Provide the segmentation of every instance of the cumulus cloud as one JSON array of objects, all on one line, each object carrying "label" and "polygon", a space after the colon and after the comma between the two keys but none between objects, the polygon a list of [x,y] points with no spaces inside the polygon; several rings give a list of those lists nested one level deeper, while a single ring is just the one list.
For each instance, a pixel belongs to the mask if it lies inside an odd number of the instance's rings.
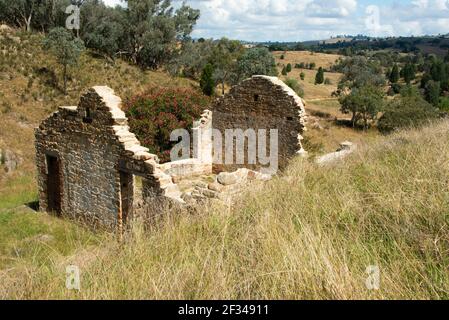
[{"label": "cumulus cloud", "polygon": [[[411,0],[407,1],[389,0],[187,0],[187,4],[201,10],[201,17],[194,31],[194,37],[219,38],[224,36],[236,39],[258,41],[299,41],[323,39],[342,34],[365,34],[373,36],[400,36],[445,33],[449,32],[449,0]],[[105,0],[106,3],[116,5],[120,0]],[[176,5],[180,5],[183,0],[173,0]]]},{"label": "cumulus cloud", "polygon": [[315,0],[310,3],[307,8],[307,14],[310,16],[326,18],[331,18],[346,17],[355,12],[357,5],[357,0]]}]

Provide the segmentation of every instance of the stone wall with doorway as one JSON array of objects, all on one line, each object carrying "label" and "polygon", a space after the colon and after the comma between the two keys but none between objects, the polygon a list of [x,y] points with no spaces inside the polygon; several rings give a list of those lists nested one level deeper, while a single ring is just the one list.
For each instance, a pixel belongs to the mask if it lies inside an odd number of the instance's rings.
[{"label": "stone wall with doorway", "polygon": [[107,226],[121,224],[132,214],[133,202],[133,175],[143,176],[145,182],[146,194],[178,200],[180,195],[169,176],[165,175],[159,167],[156,156],[148,153],[148,149],[141,146],[135,135],[130,132],[125,114],[121,109],[121,99],[114,94],[113,90],[107,87],[94,87],[86,92],[81,98],[78,106],[62,107],[43,122],[35,131],[36,143],[36,160],[38,172],[38,185],[40,210],[75,218],[83,217]]}]

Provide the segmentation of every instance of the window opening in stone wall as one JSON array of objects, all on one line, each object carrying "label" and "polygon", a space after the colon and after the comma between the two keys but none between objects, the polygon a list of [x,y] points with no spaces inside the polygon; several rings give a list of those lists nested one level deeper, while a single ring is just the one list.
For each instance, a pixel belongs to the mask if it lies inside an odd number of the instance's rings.
[{"label": "window opening in stone wall", "polygon": [[92,119],[91,110],[90,108],[86,108],[85,113],[85,117],[83,118],[83,122],[86,123],[92,123]]}]

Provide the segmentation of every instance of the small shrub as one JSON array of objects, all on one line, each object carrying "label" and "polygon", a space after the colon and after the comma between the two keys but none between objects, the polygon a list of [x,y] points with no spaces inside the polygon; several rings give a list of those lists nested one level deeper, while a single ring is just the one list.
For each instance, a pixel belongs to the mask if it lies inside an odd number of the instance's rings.
[{"label": "small shrub", "polygon": [[287,76],[288,72],[287,73],[287,68],[284,66],[281,72],[282,75]]},{"label": "small shrub", "polygon": [[291,88],[301,97],[305,96],[304,95],[304,91],[300,84],[299,84],[297,80],[289,78],[284,82]]},{"label": "small shrub", "polygon": [[438,107],[440,110],[445,112],[449,113],[449,97],[441,97],[440,100]]},{"label": "small shrub", "polygon": [[332,81],[328,78],[325,78],[324,83],[326,85],[332,85]]},{"label": "small shrub", "polygon": [[30,89],[31,89],[33,85],[34,79],[35,78],[31,77],[28,79],[27,88]]},{"label": "small shrub", "polygon": [[151,153],[157,154],[162,162],[170,161],[170,151],[177,142],[170,142],[170,135],[173,130],[178,129],[191,129],[194,121],[198,120],[203,112],[210,103],[210,98],[191,88],[178,89],[155,87],[151,87],[143,93],[126,100],[124,104],[124,109],[129,119],[129,124],[132,132],[134,132],[140,141],[145,147],[149,148]]},{"label": "small shrub", "polygon": [[4,101],[2,105],[2,109],[1,110],[3,114],[5,114],[11,112],[12,108],[12,104],[10,102],[6,101]]},{"label": "small shrub", "polygon": [[300,79],[304,81],[305,79],[305,74],[306,73],[302,72],[300,74]]},{"label": "small shrub", "polygon": [[402,86],[401,85],[397,83],[393,83],[391,86],[391,91],[393,94],[391,95],[399,94],[401,92],[402,88]]}]

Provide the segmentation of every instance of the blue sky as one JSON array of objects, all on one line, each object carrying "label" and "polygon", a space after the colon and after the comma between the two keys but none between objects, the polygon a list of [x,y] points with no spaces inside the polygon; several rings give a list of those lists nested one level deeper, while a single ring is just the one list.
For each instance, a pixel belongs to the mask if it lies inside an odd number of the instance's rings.
[{"label": "blue sky", "polygon": [[[195,29],[193,37],[218,38],[225,36],[229,38],[252,41],[301,41],[323,39],[342,34],[364,34],[374,36],[401,36],[449,33],[449,0],[187,0],[187,4],[201,10],[201,17]],[[118,4],[120,0],[103,0],[108,4]],[[174,0],[178,4],[183,1]]]}]

